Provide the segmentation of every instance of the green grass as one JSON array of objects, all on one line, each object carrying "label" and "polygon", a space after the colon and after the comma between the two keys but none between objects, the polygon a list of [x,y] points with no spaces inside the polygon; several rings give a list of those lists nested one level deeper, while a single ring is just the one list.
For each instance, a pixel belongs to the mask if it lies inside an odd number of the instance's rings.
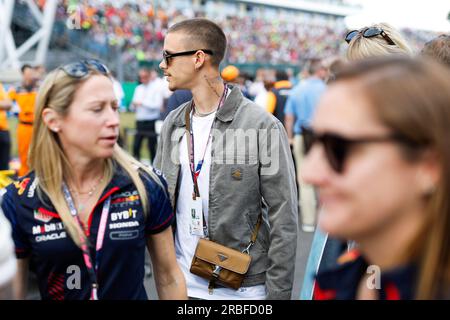
[{"label": "green grass", "polygon": [[[132,154],[133,135],[124,136],[125,130],[127,128],[135,129],[135,113],[120,113],[120,127],[121,133],[126,140],[125,142],[126,144],[125,149]],[[12,143],[11,150],[11,157],[15,158],[18,156],[17,151],[17,134],[16,130],[17,126],[17,117],[12,117],[8,119]],[[146,145],[145,140],[141,148],[141,157],[144,159],[149,159],[149,154]]]}]

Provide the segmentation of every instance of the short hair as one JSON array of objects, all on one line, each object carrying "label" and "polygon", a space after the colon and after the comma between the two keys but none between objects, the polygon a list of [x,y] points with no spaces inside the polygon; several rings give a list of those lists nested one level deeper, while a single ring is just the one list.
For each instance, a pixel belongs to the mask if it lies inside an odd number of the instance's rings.
[{"label": "short hair", "polygon": [[211,60],[212,65],[219,66],[225,55],[227,44],[227,39],[222,29],[216,24],[208,19],[200,18],[191,19],[185,20],[175,24],[169,28],[168,33],[180,32],[186,34],[187,36],[185,43],[200,46],[195,48],[188,48],[193,50],[198,49],[208,49],[212,51]]},{"label": "short hair", "polygon": [[30,64],[25,64],[21,67],[21,71],[22,75],[24,73],[26,69],[31,69],[35,70],[34,69]]},{"label": "short hair", "polygon": [[276,71],[276,80],[278,81],[289,80],[289,77],[286,71],[285,70],[281,70],[279,69],[277,70]]},{"label": "short hair", "polygon": [[323,65],[322,60],[318,58],[314,58],[310,60],[308,66],[308,72],[310,75],[314,75],[315,74],[320,70],[325,68]]},{"label": "short hair", "polygon": [[443,34],[427,42],[424,46],[421,52],[421,55],[427,57],[434,59],[439,62],[440,62],[449,67],[450,67],[450,35]]},{"label": "short hair", "polygon": [[390,44],[381,36],[382,35],[370,38],[366,38],[359,34],[354,37],[349,44],[346,55],[348,59],[352,61],[364,59],[377,56],[384,56],[393,54],[407,56],[412,56],[412,51],[403,37],[400,32],[387,23],[377,23],[368,27],[376,27],[382,29],[393,41],[395,45]]}]

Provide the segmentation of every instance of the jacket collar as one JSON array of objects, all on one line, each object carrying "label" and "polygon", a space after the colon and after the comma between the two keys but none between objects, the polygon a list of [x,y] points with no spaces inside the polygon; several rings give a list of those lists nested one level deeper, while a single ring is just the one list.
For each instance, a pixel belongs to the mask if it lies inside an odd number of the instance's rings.
[{"label": "jacket collar", "polygon": [[[228,84],[230,92],[223,105],[217,112],[216,117],[219,120],[223,122],[228,122],[232,121],[236,112],[242,101],[243,96],[239,88]],[[186,127],[185,116],[185,112],[190,109],[192,99],[180,107],[175,111],[174,118],[174,122],[175,126],[182,127]]]}]

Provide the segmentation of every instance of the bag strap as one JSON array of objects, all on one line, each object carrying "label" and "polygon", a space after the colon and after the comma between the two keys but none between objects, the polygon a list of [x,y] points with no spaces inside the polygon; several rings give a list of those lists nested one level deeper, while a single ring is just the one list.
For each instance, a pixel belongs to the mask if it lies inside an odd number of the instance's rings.
[{"label": "bag strap", "polygon": [[251,239],[249,243],[245,249],[241,252],[244,253],[249,254],[249,251],[256,241],[262,221],[262,213],[260,213],[258,217],[258,218],[254,231],[252,232]]}]

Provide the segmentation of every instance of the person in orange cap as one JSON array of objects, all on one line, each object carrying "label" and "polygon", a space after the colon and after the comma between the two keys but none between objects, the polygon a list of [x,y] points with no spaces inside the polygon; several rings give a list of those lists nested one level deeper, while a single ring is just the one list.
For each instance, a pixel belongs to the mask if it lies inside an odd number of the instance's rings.
[{"label": "person in orange cap", "polygon": [[20,109],[18,117],[19,121],[17,129],[18,152],[21,165],[18,173],[20,177],[24,175],[29,171],[28,162],[28,151],[31,139],[34,119],[34,109],[37,93],[35,72],[33,67],[27,64],[22,66],[21,70],[23,78],[22,84],[10,90],[9,94],[9,98],[17,103]]}]

